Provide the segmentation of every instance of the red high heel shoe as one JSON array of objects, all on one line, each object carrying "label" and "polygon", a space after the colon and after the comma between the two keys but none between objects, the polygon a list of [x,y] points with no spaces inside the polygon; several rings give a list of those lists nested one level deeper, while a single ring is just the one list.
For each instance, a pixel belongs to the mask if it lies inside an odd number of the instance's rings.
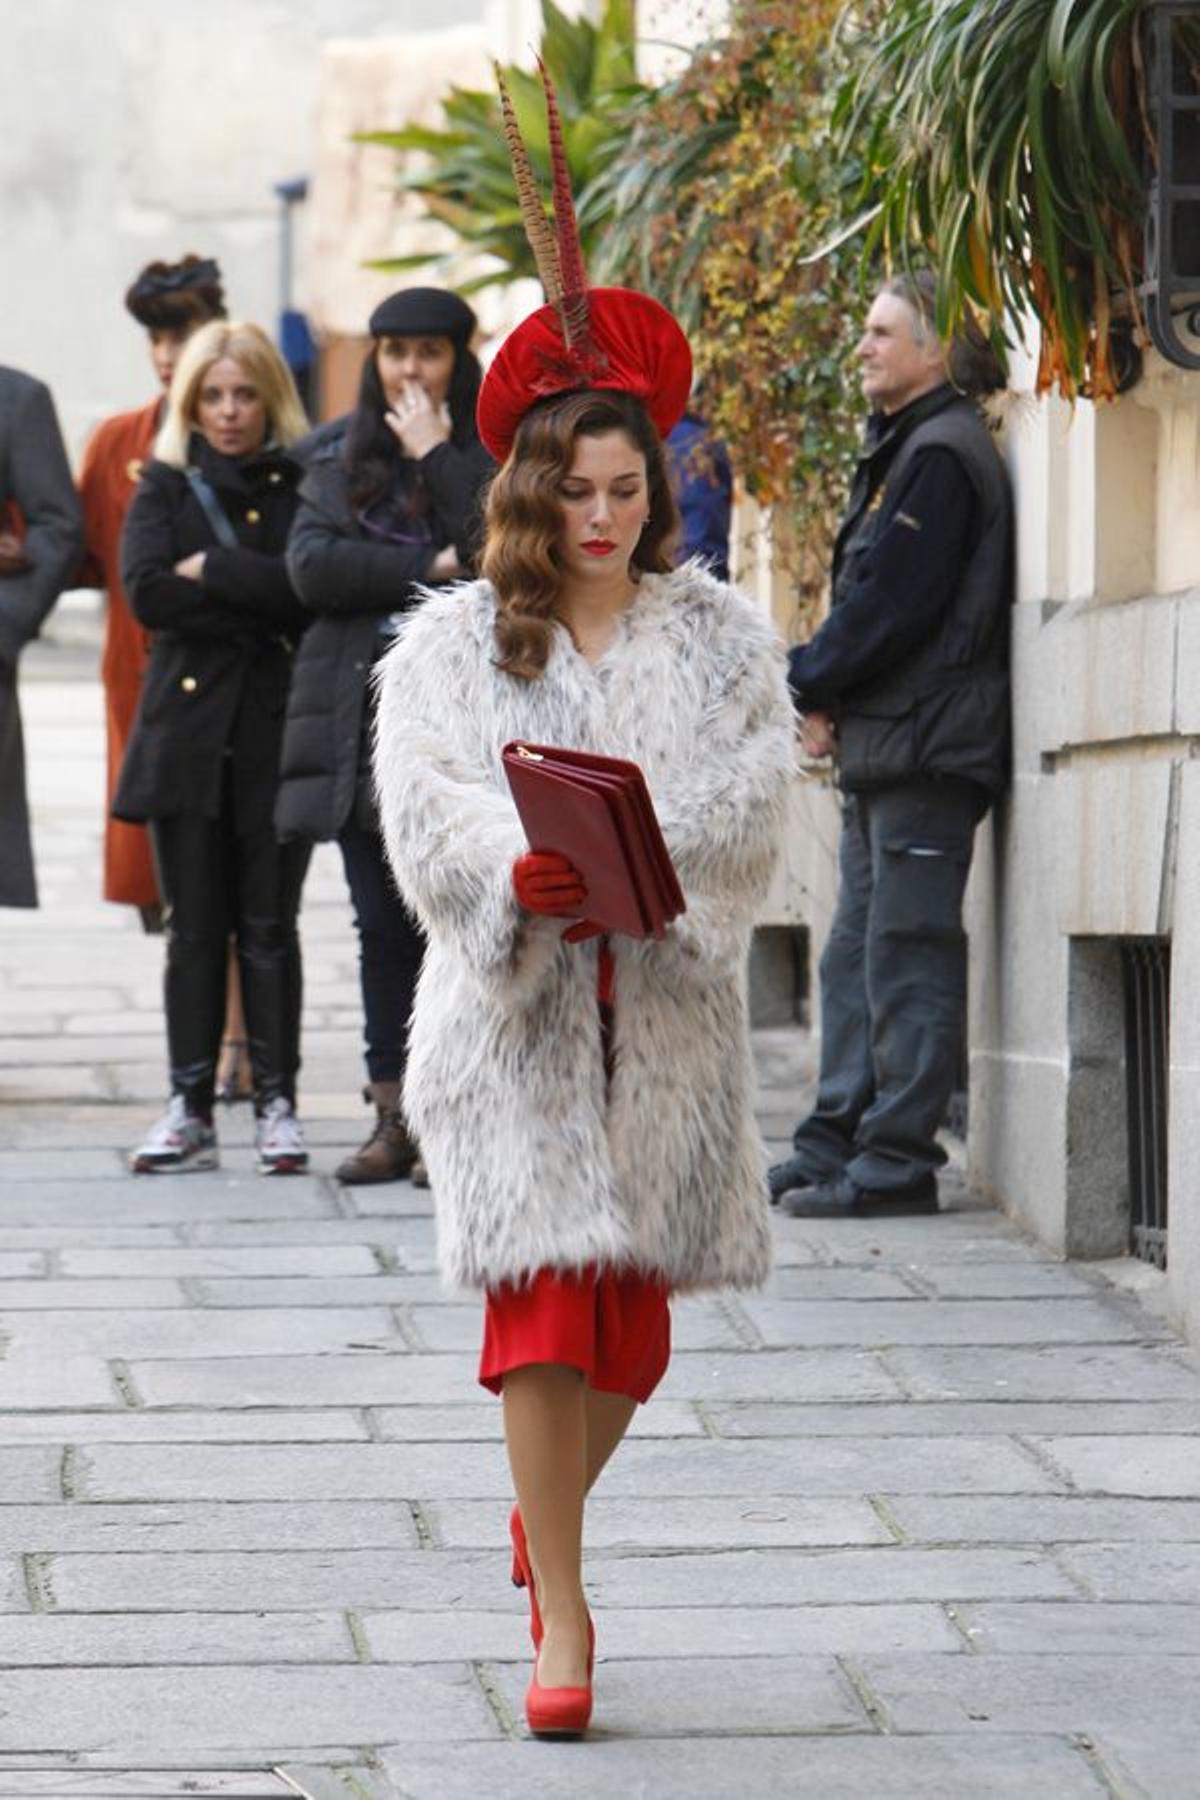
[{"label": "red high heel shoe", "polygon": [[591,1681],[584,1687],[544,1687],[538,1682],[536,1666],[526,1695],[525,1706],[527,1722],[532,1733],[539,1737],[562,1738],[578,1737],[586,1731],[593,1711],[593,1695]]},{"label": "red high heel shoe", "polygon": [[581,1736],[589,1725],[593,1708],[593,1678],[595,1643],[594,1623],[588,1614],[588,1646],[587,1685],[582,1687],[545,1687],[538,1680],[538,1662],[535,1658],[533,1675],[526,1694],[525,1707],[528,1725],[534,1736],[554,1738],[569,1738]]}]

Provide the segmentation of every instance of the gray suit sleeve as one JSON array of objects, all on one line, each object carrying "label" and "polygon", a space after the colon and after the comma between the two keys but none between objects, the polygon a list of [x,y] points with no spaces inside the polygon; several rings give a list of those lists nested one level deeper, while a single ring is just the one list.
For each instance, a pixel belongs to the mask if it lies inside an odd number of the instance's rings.
[{"label": "gray suit sleeve", "polygon": [[5,440],[0,449],[7,472],[7,497],[16,503],[26,524],[24,551],[31,565],[28,571],[0,579],[0,659],[14,664],[23,645],[37,635],[41,623],[78,566],[84,539],[81,512],[49,389],[43,383],[26,378],[21,381],[7,414]]}]

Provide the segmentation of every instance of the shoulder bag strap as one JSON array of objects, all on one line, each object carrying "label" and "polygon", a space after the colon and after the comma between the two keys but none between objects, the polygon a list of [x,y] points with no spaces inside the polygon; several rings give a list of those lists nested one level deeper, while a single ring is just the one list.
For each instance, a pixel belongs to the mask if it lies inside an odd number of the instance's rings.
[{"label": "shoulder bag strap", "polygon": [[228,518],[221,507],[215,491],[197,467],[190,466],[185,470],[186,478],[220,545],[228,549],[239,548],[239,541]]}]

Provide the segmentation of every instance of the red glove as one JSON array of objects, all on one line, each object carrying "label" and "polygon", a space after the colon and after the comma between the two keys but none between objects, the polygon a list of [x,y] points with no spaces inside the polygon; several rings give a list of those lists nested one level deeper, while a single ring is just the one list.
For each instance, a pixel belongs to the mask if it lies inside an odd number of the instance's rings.
[{"label": "red glove", "polygon": [[513,886],[519,903],[529,911],[545,915],[578,919],[582,917],[586,900],[586,889],[579,873],[565,856],[552,852],[530,852],[515,860],[512,870]]}]

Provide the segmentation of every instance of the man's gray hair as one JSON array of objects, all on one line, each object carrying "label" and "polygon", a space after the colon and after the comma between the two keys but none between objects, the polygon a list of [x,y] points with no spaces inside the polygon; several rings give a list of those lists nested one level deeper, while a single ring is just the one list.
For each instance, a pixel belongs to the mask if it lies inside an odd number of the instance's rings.
[{"label": "man's gray hair", "polygon": [[[1003,389],[1006,385],[1006,371],[981,328],[969,312],[964,312],[960,323],[946,345],[948,374],[953,385],[969,397],[980,397]],[[926,268],[894,275],[883,282],[879,291],[905,302],[914,315],[914,336],[918,343],[924,343],[935,333],[937,282],[933,273]]]}]

